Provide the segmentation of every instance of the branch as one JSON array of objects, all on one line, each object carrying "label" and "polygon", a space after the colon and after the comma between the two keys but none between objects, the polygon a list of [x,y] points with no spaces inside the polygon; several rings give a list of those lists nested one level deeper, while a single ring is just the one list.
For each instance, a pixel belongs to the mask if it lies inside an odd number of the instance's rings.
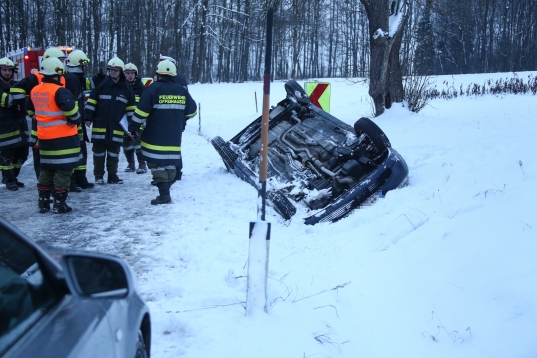
[{"label": "branch", "polygon": [[319,295],[328,291],[335,290],[346,287],[347,285],[351,283],[351,281],[350,281],[340,285],[339,285],[329,290],[328,289],[312,295],[301,298],[301,299],[291,301],[294,303],[308,298],[310,298]]}]

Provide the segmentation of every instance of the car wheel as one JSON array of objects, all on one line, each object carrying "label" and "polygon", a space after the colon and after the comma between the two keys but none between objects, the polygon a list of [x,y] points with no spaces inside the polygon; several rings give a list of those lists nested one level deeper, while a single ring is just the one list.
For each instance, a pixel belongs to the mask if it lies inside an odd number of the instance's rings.
[{"label": "car wheel", "polygon": [[357,136],[359,136],[362,134],[366,134],[370,139],[373,144],[377,149],[380,154],[387,148],[391,148],[391,144],[389,140],[383,131],[372,121],[368,118],[362,117],[354,124],[354,128]]},{"label": "car wheel", "polygon": [[285,86],[284,86],[287,93],[289,95],[297,99],[298,103],[302,104],[303,105],[307,105],[311,103],[309,97],[306,93],[304,89],[294,80],[290,80],[286,82]]},{"label": "car wheel", "polygon": [[136,349],[135,358],[147,358],[147,352],[145,344],[142,333],[139,329],[138,334],[138,336],[136,344]]},{"label": "car wheel", "polygon": [[219,135],[211,140],[211,143],[214,147],[221,157],[228,171],[233,171],[234,163],[238,156],[235,152],[233,152],[228,143],[223,140]]},{"label": "car wheel", "polygon": [[272,190],[267,192],[267,199],[271,202],[273,207],[285,220],[289,220],[292,216],[296,214],[296,209],[294,205],[290,202],[288,198],[284,196],[281,192]]}]

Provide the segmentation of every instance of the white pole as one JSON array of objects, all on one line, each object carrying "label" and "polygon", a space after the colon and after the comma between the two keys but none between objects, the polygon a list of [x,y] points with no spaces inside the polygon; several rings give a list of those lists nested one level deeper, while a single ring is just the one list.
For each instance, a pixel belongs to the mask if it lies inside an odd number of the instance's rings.
[{"label": "white pole", "polygon": [[247,292],[246,305],[246,315],[250,316],[257,312],[267,312],[267,289],[268,271],[269,257],[270,235],[270,223],[263,221],[258,221],[250,224],[250,236],[249,243],[248,264]]}]

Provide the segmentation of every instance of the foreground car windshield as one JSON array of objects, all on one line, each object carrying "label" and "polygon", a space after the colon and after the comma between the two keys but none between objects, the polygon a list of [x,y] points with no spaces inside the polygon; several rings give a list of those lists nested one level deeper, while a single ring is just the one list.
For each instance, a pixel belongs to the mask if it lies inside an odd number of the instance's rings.
[{"label": "foreground car windshield", "polygon": [[15,238],[13,234],[0,227],[0,311],[2,315],[0,322],[0,352],[17,338],[19,334],[23,332],[42,316],[56,301],[57,297],[50,283],[44,277],[36,253],[23,242]]}]

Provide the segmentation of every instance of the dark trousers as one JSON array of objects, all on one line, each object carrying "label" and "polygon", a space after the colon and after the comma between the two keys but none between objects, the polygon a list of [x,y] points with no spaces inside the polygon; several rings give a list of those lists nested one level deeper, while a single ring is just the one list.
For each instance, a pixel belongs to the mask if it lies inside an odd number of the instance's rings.
[{"label": "dark trousers", "polygon": [[105,162],[108,175],[117,175],[119,159],[119,156],[121,145],[117,144],[107,144],[103,142],[97,142],[93,143],[93,147],[94,173],[95,177],[102,178],[105,172]]},{"label": "dark trousers", "polygon": [[22,166],[27,159],[29,151],[27,146],[21,146],[15,148],[0,150],[0,169],[3,175],[3,178],[12,177],[15,179],[18,175]]},{"label": "dark trousers", "polygon": [[136,156],[139,163],[143,163],[145,162],[142,156],[141,151],[141,141],[139,136],[132,138],[129,136],[124,136],[122,145],[123,147],[123,151],[129,163],[134,163],[134,153],[136,153]]},{"label": "dark trousers", "polygon": [[81,147],[80,145],[82,157],[78,167],[74,169],[74,171],[71,177],[72,182],[80,186],[85,186],[88,182],[86,177],[87,165],[87,158],[88,154],[86,144],[86,142],[81,139]]},{"label": "dark trousers", "polygon": [[56,188],[63,188],[68,189],[70,186],[71,180],[70,178],[73,170],[54,170],[41,168],[40,173],[38,180],[38,184],[44,186],[50,187],[53,183]]},{"label": "dark trousers", "polygon": [[33,163],[34,169],[36,176],[37,179],[39,179],[40,173],[40,155],[39,148],[32,147]]},{"label": "dark trousers", "polygon": [[175,180],[176,172],[176,165],[164,165],[147,162],[147,166],[151,171],[155,184],[167,182],[171,182]]},{"label": "dark trousers", "polygon": [[174,180],[181,180],[182,174],[183,163],[182,159],[183,155],[183,153],[181,150],[181,155],[180,162],[177,166],[176,164],[176,174]]}]

